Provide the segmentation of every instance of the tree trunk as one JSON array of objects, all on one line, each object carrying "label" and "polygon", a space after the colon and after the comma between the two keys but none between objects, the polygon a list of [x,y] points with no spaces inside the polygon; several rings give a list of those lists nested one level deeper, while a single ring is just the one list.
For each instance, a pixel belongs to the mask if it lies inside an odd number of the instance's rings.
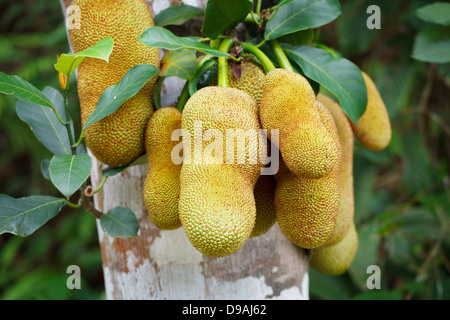
[{"label": "tree trunk", "polygon": [[[308,259],[305,251],[291,243],[281,232],[277,225],[260,237],[252,238],[237,252],[225,258],[210,258],[199,253],[188,240],[182,228],[171,231],[160,230],[151,223],[143,202],[142,191],[147,169],[147,165],[139,165],[128,169],[116,176],[109,178],[102,189],[94,196],[95,207],[102,212],[106,212],[116,206],[129,207],[136,215],[140,224],[139,236],[127,239],[113,238],[104,234],[97,222],[102,257],[107,299],[235,299],[239,300],[252,299],[308,299]],[[176,101],[184,82],[174,78],[164,81],[161,104],[166,105]],[[178,5],[183,1],[175,0],[147,0],[153,16],[171,5]],[[104,167],[98,160],[93,157],[93,170],[91,178],[94,190],[102,180],[101,172]],[[204,8],[206,0],[183,0],[185,4],[193,5]],[[63,11],[70,5],[71,0],[61,0]]]}]

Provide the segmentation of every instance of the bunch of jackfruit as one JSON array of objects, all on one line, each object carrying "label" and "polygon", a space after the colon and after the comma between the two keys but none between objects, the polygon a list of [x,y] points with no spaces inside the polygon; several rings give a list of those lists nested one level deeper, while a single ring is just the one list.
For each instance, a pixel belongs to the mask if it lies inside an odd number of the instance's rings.
[{"label": "bunch of jackfruit", "polygon": [[[137,95],[122,105],[118,111],[88,128],[85,135],[87,145],[95,156],[105,164],[115,167],[128,164],[146,151],[148,162],[148,171],[143,190],[144,202],[152,222],[161,229],[171,230],[183,227],[189,240],[196,249],[207,256],[220,257],[231,255],[240,249],[250,237],[261,236],[277,223],[286,237],[299,247],[311,250],[311,265],[320,272],[328,274],[339,274],[345,271],[352,262],[358,246],[358,239],[354,223],[353,174],[353,148],[354,134],[365,147],[379,151],[388,145],[391,137],[390,122],[383,102],[372,80],[363,73],[368,93],[368,106],[357,127],[350,121],[335,101],[321,94],[316,96],[307,79],[296,73],[282,69],[274,69],[266,74],[260,65],[250,60],[242,63],[242,76],[237,80],[229,66],[229,88],[214,86],[203,87],[189,98],[182,112],[172,106],[160,108],[154,112],[152,98],[155,79],[150,80]],[[109,63],[99,60],[87,58],[79,68],[78,87],[83,123],[93,111],[101,95],[106,88],[120,80],[129,68],[140,63],[159,65],[159,50],[142,45],[138,39],[142,32],[153,25],[152,17],[144,1],[125,0],[121,2],[109,0],[95,1],[75,0],[81,11],[90,14],[82,18],[84,25],[69,32],[74,52],[83,50],[113,33],[115,44]],[[217,137],[226,137],[228,132],[259,132],[264,128],[270,141],[266,144],[253,144],[249,135],[244,138],[244,147],[219,141]],[[273,143],[280,156],[279,170],[272,175],[261,175],[261,169],[267,165],[262,156],[251,162],[251,156],[271,149]],[[174,163],[174,155],[181,152],[185,161],[189,152],[190,162]],[[182,129],[182,143],[173,140],[173,133]],[[121,19],[108,13],[120,5]],[[273,130],[278,130],[278,139],[271,139]],[[203,137],[199,143],[194,137],[200,132]],[[110,26],[114,26],[121,32],[113,32]],[[204,160],[205,153],[209,155],[209,161]],[[227,162],[229,155],[235,161]],[[236,161],[241,155],[244,161]]]}]

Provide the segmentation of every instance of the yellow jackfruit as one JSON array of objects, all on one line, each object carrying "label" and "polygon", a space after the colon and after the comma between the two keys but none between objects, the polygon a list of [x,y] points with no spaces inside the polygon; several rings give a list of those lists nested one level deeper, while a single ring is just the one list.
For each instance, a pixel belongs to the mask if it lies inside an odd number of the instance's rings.
[{"label": "yellow jackfruit", "polygon": [[391,125],[388,112],[380,94],[373,80],[364,72],[362,72],[363,77],[366,85],[368,97],[368,102],[364,114],[359,118],[357,127],[352,121],[351,124],[355,135],[362,145],[371,150],[376,151],[385,149],[389,144],[392,136]]},{"label": "yellow jackfruit", "polygon": [[354,215],[354,199],[353,176],[354,135],[348,118],[337,103],[330,98],[322,94],[319,94],[316,99],[328,108],[336,124],[342,151],[342,159],[339,177],[340,195],[340,206],[335,228],[331,237],[322,247],[333,245],[341,241],[353,223]]},{"label": "yellow jackfruit", "polygon": [[[131,67],[140,64],[152,64],[159,67],[159,48],[149,48],[138,40],[143,31],[154,25],[153,19],[145,1],[141,0],[75,0],[71,4],[80,7],[80,29],[75,28],[69,29],[69,39],[75,53],[84,50],[108,36],[112,37],[114,41],[114,47],[108,62],[92,58],[86,58],[78,69],[78,92],[81,109],[81,118],[83,126],[89,116],[94,110],[103,91],[120,80]],[[144,152],[144,143],[145,129],[153,110],[153,88],[156,81],[155,76],[140,90],[138,94],[128,100],[114,113],[87,128],[85,135],[86,144],[92,152],[101,162],[113,167],[118,167],[130,163]]]},{"label": "yellow jackfruit", "polygon": [[[195,248],[203,254],[214,257],[227,256],[239,250],[251,234],[255,223],[256,209],[253,191],[262,167],[261,161],[251,161],[251,155],[258,155],[258,145],[242,135],[238,134],[246,146],[244,154],[246,161],[239,161],[239,151],[236,144],[229,143],[224,139],[231,131],[237,133],[238,129],[256,134],[260,128],[256,101],[248,93],[237,89],[212,86],[200,89],[187,101],[182,114],[183,144],[184,159],[181,171],[179,211],[182,224],[188,238]],[[200,147],[196,147],[196,134],[202,133],[203,137],[200,141]],[[187,148],[193,155],[187,159]],[[214,143],[216,148],[210,148]],[[234,159],[226,157],[231,155]]]},{"label": "yellow jackfruit", "polygon": [[[341,152],[338,133],[333,118],[327,109],[320,103],[316,101],[316,109],[324,126],[332,138],[336,141],[338,161],[333,171],[324,177],[317,179],[311,179],[295,175],[290,171],[283,170],[282,176],[277,176],[277,184],[275,192],[275,204],[277,220],[281,230],[285,236],[298,246],[309,249],[320,247],[330,238],[334,230],[339,209],[340,201],[339,176],[341,157]],[[280,163],[280,167],[285,166]]]},{"label": "yellow jackfruit", "polygon": [[[259,236],[267,232],[276,222],[276,217],[274,205],[274,194],[276,181],[273,176],[261,175],[256,183],[254,193],[256,205],[256,221],[252,232],[251,237]],[[229,87],[245,91],[253,97],[259,105],[262,94],[262,88],[265,75],[263,68],[253,60],[243,60],[241,64],[241,76],[239,79],[235,77],[231,63],[228,66],[228,83]],[[215,79],[212,84],[213,85],[218,81]]]},{"label": "yellow jackfruit", "polygon": [[276,69],[269,72],[265,77],[260,107],[260,116],[262,127],[269,131],[275,129],[279,129],[279,148],[284,161],[289,170],[296,175],[308,178],[320,178],[325,176],[337,167],[339,161],[338,142],[334,140],[321,121],[319,114],[315,105],[315,95],[308,81],[299,74],[281,69]]},{"label": "yellow jackfruit", "polygon": [[179,142],[171,140],[172,134],[176,129],[181,129],[181,112],[175,108],[171,106],[162,108],[154,112],[149,121],[146,131],[146,137],[145,141],[148,165],[148,170],[143,191],[143,197],[146,208],[153,223],[158,227],[165,230],[171,230],[181,227],[181,222],[179,218],[178,204],[180,189],[180,176],[181,164],[175,164],[172,160],[172,150]]},{"label": "yellow jackfruit", "polygon": [[261,235],[267,232],[276,222],[276,217],[274,201],[274,196],[276,183],[275,179],[273,175],[261,175],[258,179],[255,186],[254,190],[254,194],[256,207],[256,219],[254,227],[250,237],[256,237]]},{"label": "yellow jackfruit", "polygon": [[345,236],[341,241],[334,245],[327,247],[315,249],[311,251],[310,266],[320,273],[328,275],[338,275],[344,273],[349,268],[353,261],[357,251],[358,245],[358,235],[354,224],[352,223],[348,231]]}]

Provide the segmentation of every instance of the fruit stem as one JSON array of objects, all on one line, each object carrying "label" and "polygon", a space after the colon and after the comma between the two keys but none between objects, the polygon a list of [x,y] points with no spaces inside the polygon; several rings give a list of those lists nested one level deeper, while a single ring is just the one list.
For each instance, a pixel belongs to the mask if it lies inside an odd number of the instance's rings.
[{"label": "fruit stem", "polygon": [[210,42],[210,46],[215,49],[219,49],[220,44],[221,40],[222,39],[218,38],[213,40],[211,38]]},{"label": "fruit stem", "polygon": [[[219,57],[218,60],[218,69],[217,80],[218,78],[217,85],[220,87],[228,87],[228,72],[227,57]],[[221,43],[219,49],[220,51],[228,53],[230,49],[234,42],[235,41],[231,38],[225,38]]]},{"label": "fruit stem", "polygon": [[262,0],[257,0],[256,11],[257,14],[260,15],[261,11]]},{"label": "fruit stem", "polygon": [[186,103],[189,99],[190,98],[189,85],[189,81],[186,81],[186,82],[178,99],[178,101],[176,105],[176,108],[181,112],[182,112]]},{"label": "fruit stem", "polygon": [[281,68],[294,72],[294,70],[286,55],[284,51],[276,39],[270,41],[270,43],[276,57],[277,61],[281,67]]},{"label": "fruit stem", "polygon": [[64,102],[66,117],[66,119],[65,126],[68,133],[69,140],[71,148],[72,155],[76,155],[76,150],[77,146],[73,145],[75,144],[74,138],[72,134],[72,123],[69,111],[68,100],[67,92],[68,88],[68,86],[64,86],[66,87],[62,89],[63,98]]},{"label": "fruit stem", "polygon": [[269,58],[257,47],[253,45],[246,43],[242,43],[242,47],[244,51],[252,53],[261,63],[264,67],[266,71],[266,73],[276,68],[275,66]]}]

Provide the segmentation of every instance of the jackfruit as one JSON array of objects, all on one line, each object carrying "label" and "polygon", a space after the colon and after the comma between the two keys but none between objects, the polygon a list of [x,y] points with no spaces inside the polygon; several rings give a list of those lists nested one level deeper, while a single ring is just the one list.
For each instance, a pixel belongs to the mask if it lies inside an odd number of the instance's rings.
[{"label": "jackfruit", "polygon": [[324,177],[337,167],[340,160],[338,143],[330,134],[325,127],[315,106],[315,96],[313,90],[307,80],[299,74],[281,69],[274,69],[267,74],[264,81],[260,109],[260,116],[262,127],[268,130],[268,136],[271,130],[279,129],[279,148],[284,161],[289,170],[296,175],[313,179]]},{"label": "jackfruit", "polygon": [[267,232],[276,222],[276,217],[274,201],[274,196],[276,183],[275,179],[273,175],[261,175],[258,179],[255,186],[254,190],[254,194],[256,207],[256,219],[254,227],[250,237],[256,237],[261,235]]},{"label": "jackfruit", "polygon": [[172,160],[172,151],[179,142],[171,140],[172,134],[176,129],[181,129],[181,112],[172,106],[161,108],[154,112],[149,121],[146,131],[145,145],[147,154],[148,170],[143,190],[143,197],[146,208],[151,220],[159,229],[170,230],[181,227],[181,223],[179,216],[178,206],[180,187],[180,176],[181,164],[175,164]]},{"label": "jackfruit", "polygon": [[[229,63],[227,68],[228,76],[228,85],[230,88],[234,88],[246,91],[248,93],[255,99],[259,106],[262,94],[263,83],[265,76],[264,70],[258,63],[253,60],[246,59],[241,62],[241,74],[240,78],[236,78],[235,74],[234,74],[232,65],[233,64]],[[211,83],[211,86],[217,86],[217,77],[215,77]]]},{"label": "jackfruit", "polygon": [[364,72],[362,72],[363,77],[366,85],[368,97],[368,102],[364,114],[359,118],[357,127],[352,121],[351,124],[355,135],[362,145],[371,150],[376,151],[383,150],[389,145],[392,135],[390,119],[384,102],[373,80]]},{"label": "jackfruit", "polygon": [[[258,144],[248,137],[244,139],[245,150],[237,149],[237,144],[224,141],[230,131],[237,133],[238,138],[243,138],[245,132],[257,134],[260,128],[256,101],[248,93],[237,89],[211,86],[203,88],[190,97],[184,108],[182,115],[183,143],[184,160],[182,166],[180,178],[180,191],[179,212],[182,225],[188,238],[196,249],[207,256],[220,257],[229,255],[240,249],[252,233],[256,217],[256,207],[253,191],[263,165],[258,159],[252,159],[252,155],[258,156]],[[198,134],[203,134],[199,148],[195,146]],[[245,157],[244,161],[239,161],[239,150]],[[188,148],[193,155],[189,159],[186,155]],[[212,144],[216,144],[216,148],[211,149]],[[240,135],[238,130],[243,130]]]},{"label": "jackfruit", "polygon": [[354,198],[353,173],[354,135],[348,118],[337,103],[330,98],[322,94],[318,94],[317,100],[327,107],[334,119],[339,136],[342,152],[342,158],[339,177],[340,195],[340,205],[335,228],[331,237],[322,247],[334,245],[335,244],[342,240],[353,222],[354,216]]},{"label": "jackfruit", "polygon": [[[261,175],[257,181],[255,187],[254,192],[256,207],[256,222],[250,237],[257,237],[267,232],[276,222],[276,217],[274,205],[274,194],[276,181],[273,176]],[[253,60],[243,60],[241,64],[241,74],[240,78],[236,78],[234,74],[232,64],[228,64],[228,83],[229,87],[245,91],[253,97],[259,105],[262,94],[262,87],[265,76],[264,70],[258,63]],[[212,84],[216,83],[218,79],[215,79]]]},{"label": "jackfruit", "polygon": [[[131,67],[140,64],[152,64],[159,67],[159,48],[149,48],[138,40],[143,31],[154,25],[153,19],[145,1],[141,0],[75,0],[71,4],[80,7],[80,29],[75,28],[69,29],[69,39],[75,53],[84,50],[108,36],[112,37],[114,41],[114,46],[108,62],[92,58],[86,58],[78,68],[78,92],[81,109],[82,126],[94,110],[103,91],[120,80]],[[146,83],[139,93],[127,101],[114,113],[88,127],[85,133],[86,145],[99,160],[108,166],[117,167],[130,163],[145,152],[144,143],[145,129],[153,110],[153,88],[156,81],[155,77]]]},{"label": "jackfruit", "polygon": [[334,245],[327,247],[311,250],[310,266],[320,273],[328,275],[339,275],[345,272],[349,268],[353,261],[357,251],[358,245],[358,235],[354,224],[352,223],[346,235],[341,241]]},{"label": "jackfruit", "polygon": [[265,76],[264,70],[258,63],[253,60],[244,60],[241,64],[241,76],[239,79],[235,77],[232,66],[229,64],[228,71],[228,75],[229,87],[238,89],[243,90],[250,94],[256,101],[259,106],[262,94],[263,83]]},{"label": "jackfruit", "polygon": [[311,179],[295,175],[290,171],[284,171],[282,175],[277,178],[277,184],[275,192],[275,204],[277,220],[281,230],[285,236],[297,245],[303,248],[310,249],[319,247],[325,243],[331,236],[334,230],[339,209],[340,201],[339,176],[341,157],[341,152],[338,133],[333,118],[326,108],[316,100],[316,108],[322,123],[332,138],[336,141],[338,161],[332,172],[322,178],[316,179]]}]

